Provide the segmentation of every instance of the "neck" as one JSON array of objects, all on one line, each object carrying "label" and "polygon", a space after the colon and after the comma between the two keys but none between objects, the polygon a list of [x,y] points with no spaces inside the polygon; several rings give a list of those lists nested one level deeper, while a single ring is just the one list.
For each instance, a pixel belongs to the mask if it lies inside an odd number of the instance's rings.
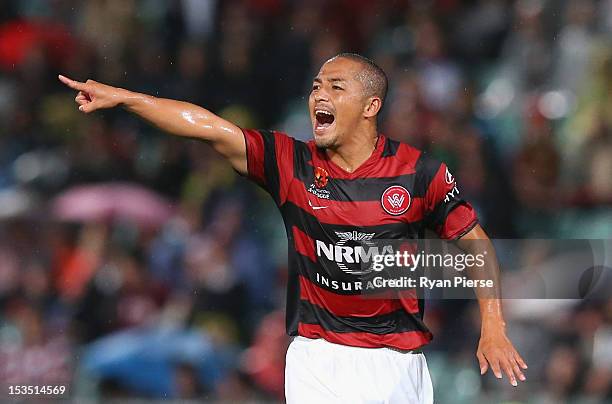
[{"label": "neck", "polygon": [[355,130],[341,145],[333,149],[327,149],[326,152],[331,161],[343,169],[348,172],[353,172],[370,157],[375,149],[378,136],[376,126],[369,127]]}]

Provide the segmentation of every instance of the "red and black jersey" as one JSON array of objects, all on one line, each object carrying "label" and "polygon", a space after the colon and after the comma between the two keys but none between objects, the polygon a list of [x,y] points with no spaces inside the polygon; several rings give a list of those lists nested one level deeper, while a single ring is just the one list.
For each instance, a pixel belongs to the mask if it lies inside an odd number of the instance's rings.
[{"label": "red and black jersey", "polygon": [[414,291],[401,292],[399,298],[375,298],[364,296],[359,269],[356,244],[379,239],[418,239],[423,237],[426,228],[434,230],[442,239],[460,238],[477,224],[477,217],[471,206],[459,198],[457,186],[446,165],[429,157],[413,147],[379,136],[374,153],[351,174],[334,164],[323,150],[316,147],[314,141],[304,143],[279,132],[269,131],[244,130],[247,152],[248,176],[270,193],[281,212],[285,224],[289,246],[289,281],[287,294],[286,323],[288,334],[314,338],[323,338],[331,342],[360,347],[392,347],[400,349],[415,349],[430,342],[432,336],[423,322],[423,304]]}]

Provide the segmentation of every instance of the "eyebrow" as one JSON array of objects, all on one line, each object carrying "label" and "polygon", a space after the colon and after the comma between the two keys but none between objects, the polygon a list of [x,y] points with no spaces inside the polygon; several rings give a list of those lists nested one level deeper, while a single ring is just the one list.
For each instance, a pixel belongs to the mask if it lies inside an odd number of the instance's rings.
[{"label": "eyebrow", "polygon": [[[346,79],[340,78],[331,78],[326,81],[335,82],[346,82]],[[312,80],[317,83],[321,83],[323,81],[318,77],[316,77]]]}]

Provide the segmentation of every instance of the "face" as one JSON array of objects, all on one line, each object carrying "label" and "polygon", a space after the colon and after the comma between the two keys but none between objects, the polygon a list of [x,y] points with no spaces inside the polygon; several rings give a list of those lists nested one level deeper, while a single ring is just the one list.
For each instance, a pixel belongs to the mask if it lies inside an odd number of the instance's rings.
[{"label": "face", "polygon": [[326,62],[315,77],[309,99],[309,108],[313,129],[313,133],[316,145],[321,148],[335,148],[342,144],[343,139],[354,130],[362,119],[366,101],[363,86],[357,77],[361,69],[360,63],[344,58],[337,58]]}]

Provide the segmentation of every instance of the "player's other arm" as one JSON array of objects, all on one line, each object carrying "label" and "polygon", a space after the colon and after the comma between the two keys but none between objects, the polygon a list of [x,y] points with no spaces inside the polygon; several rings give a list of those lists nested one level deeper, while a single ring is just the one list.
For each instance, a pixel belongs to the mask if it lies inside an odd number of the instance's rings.
[{"label": "player's other arm", "polygon": [[239,172],[243,174],[247,173],[246,147],[241,129],[232,123],[199,106],[185,102],[160,98],[106,85],[92,80],[84,82],[79,82],[60,75],[60,81],[78,92],[75,100],[81,112],[88,113],[101,109],[105,109],[120,106],[164,131],[177,136],[199,139],[209,142],[215,150],[228,159],[231,165]]},{"label": "player's other arm", "polygon": [[503,317],[500,296],[499,268],[492,243],[477,221],[476,213],[472,206],[459,196],[459,188],[454,178],[446,166],[434,160],[425,160],[423,166],[431,179],[425,197],[425,205],[429,213],[425,222],[443,239],[456,240],[459,248],[475,257],[487,251],[483,267],[466,269],[471,279],[493,281],[494,288],[476,287],[475,292],[479,302],[482,319],[481,336],[477,352],[481,373],[484,374],[490,366],[496,377],[502,378],[502,370],[514,386],[518,380],[526,380],[520,368],[526,369],[526,365],[506,335],[505,322]]},{"label": "player's other arm", "polygon": [[517,386],[517,378],[522,381],[526,379],[521,369],[527,369],[527,365],[506,335],[506,324],[502,312],[500,286],[500,272],[494,249],[490,239],[480,225],[477,225],[457,241],[458,246],[463,250],[473,255],[481,254],[486,251],[485,265],[481,268],[468,268],[468,273],[472,279],[492,280],[495,288],[474,288],[479,303],[482,322],[481,329],[481,336],[476,356],[479,362],[481,374],[485,373],[490,366],[497,379],[502,377],[502,372],[506,374],[512,385]]}]

